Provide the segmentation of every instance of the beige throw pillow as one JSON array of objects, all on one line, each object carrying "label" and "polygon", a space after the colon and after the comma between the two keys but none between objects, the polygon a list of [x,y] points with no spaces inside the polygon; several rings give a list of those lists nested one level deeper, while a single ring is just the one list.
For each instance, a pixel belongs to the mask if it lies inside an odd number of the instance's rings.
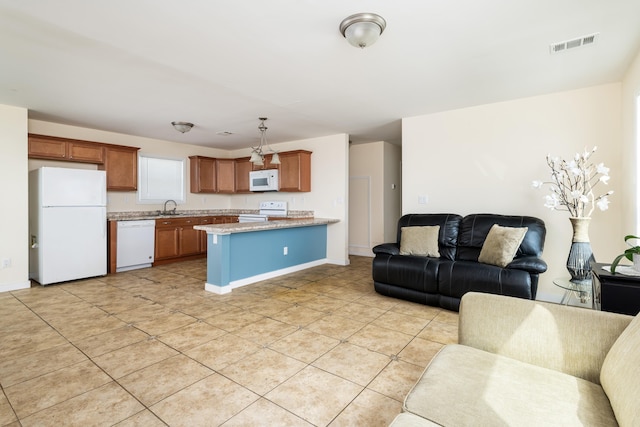
[{"label": "beige throw pillow", "polygon": [[478,258],[478,262],[495,265],[502,267],[506,267],[513,260],[520,245],[521,244],[528,229],[527,227],[504,227],[494,224],[490,230],[485,240]]},{"label": "beige throw pillow", "polygon": [[413,226],[409,227],[401,227],[400,255],[412,255],[432,257],[440,257],[438,243],[438,239],[440,226]]}]

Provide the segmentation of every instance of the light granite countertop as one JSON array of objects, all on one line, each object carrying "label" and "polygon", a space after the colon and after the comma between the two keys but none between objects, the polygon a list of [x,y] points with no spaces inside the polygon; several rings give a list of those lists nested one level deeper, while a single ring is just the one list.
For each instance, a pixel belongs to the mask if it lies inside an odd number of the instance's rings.
[{"label": "light granite countertop", "polygon": [[[218,216],[230,216],[244,214],[258,214],[260,210],[254,209],[211,209],[209,210],[178,210],[176,215],[160,215],[158,210],[150,211],[111,212],[107,212],[107,219],[111,221],[128,221],[137,220],[160,219],[191,217]],[[286,218],[313,218],[315,212],[313,211],[289,210]]]},{"label": "light granite countertop", "polygon": [[205,231],[209,234],[216,234],[221,235],[237,233],[258,231],[287,228],[293,228],[311,226],[331,224],[339,222],[339,219],[319,218],[303,218],[299,219],[280,220],[263,222],[235,223],[223,224],[201,225],[197,225],[192,228]]}]

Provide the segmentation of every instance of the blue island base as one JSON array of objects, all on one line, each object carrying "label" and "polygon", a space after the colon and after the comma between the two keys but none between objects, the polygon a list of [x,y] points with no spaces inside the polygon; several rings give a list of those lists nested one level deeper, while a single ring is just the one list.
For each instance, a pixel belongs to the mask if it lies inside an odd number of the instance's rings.
[{"label": "blue island base", "polygon": [[219,294],[229,293],[232,289],[260,281],[323,264],[327,263],[327,224],[308,226],[254,231],[226,234],[207,234],[207,280],[205,290]]}]

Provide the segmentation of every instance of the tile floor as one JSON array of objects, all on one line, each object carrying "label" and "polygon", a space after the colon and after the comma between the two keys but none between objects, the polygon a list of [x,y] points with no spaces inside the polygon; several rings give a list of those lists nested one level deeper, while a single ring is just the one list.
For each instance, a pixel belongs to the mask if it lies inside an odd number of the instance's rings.
[{"label": "tile floor", "polygon": [[143,426],[387,426],[401,409],[403,399],[432,357],[444,344],[457,342],[457,313],[381,296],[373,291],[370,257],[351,257],[351,266],[324,265],[239,288],[224,296],[203,291],[206,274],[205,260],[190,261],[85,280],[0,294],[0,426],[87,426],[98,425]]}]

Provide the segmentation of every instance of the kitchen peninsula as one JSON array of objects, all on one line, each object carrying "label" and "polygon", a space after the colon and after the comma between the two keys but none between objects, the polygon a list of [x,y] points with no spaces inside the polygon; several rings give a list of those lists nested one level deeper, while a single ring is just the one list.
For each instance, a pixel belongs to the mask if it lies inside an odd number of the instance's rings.
[{"label": "kitchen peninsula", "polygon": [[270,278],[326,263],[327,245],[327,225],[339,222],[335,219],[313,218],[259,222],[201,225],[193,226],[197,230],[207,231],[207,280],[205,290],[219,294],[229,293],[235,288]]}]

